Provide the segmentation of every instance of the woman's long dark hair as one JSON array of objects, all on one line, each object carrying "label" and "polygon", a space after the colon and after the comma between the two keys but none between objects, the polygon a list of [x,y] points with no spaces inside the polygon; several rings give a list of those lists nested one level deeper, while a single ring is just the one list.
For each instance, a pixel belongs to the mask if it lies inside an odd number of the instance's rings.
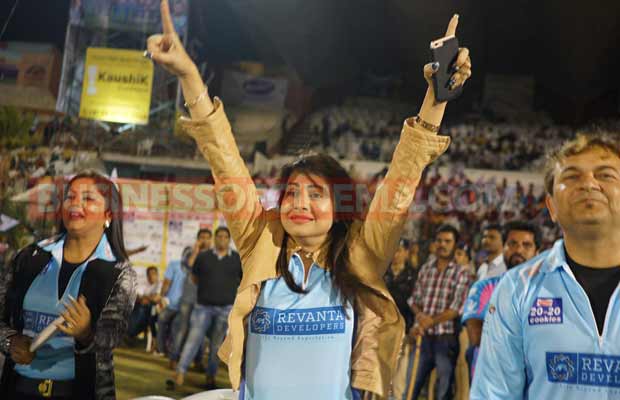
[{"label": "woman's long dark hair", "polygon": [[[340,203],[336,197],[337,193],[334,189],[334,185],[350,185],[338,187],[346,188],[350,187],[353,198],[353,209],[355,209],[356,200],[355,193],[355,182],[345,169],[332,157],[322,154],[307,154],[301,156],[294,162],[284,166],[280,176],[280,183],[285,186],[294,173],[312,174],[319,176],[327,181],[330,186],[334,211],[334,219],[333,224],[328,234],[328,245],[325,268],[330,271],[333,284],[339,291],[345,301],[354,304],[355,296],[362,284],[350,271],[348,263],[349,250],[346,245],[350,226],[358,214],[354,211],[346,211],[337,209]],[[277,262],[277,271],[284,279],[288,287],[296,293],[305,293],[305,290],[296,283],[289,269],[287,257],[287,248],[288,234],[285,233],[280,253]],[[278,206],[281,206],[284,196],[285,188],[280,195]]]},{"label": "woman's long dark hair", "polygon": [[[111,248],[118,261],[128,261],[128,256],[124,245],[123,228],[123,222],[122,224],[123,215],[122,198],[116,184],[104,175],[94,170],[86,170],[75,175],[68,183],[62,194],[63,198],[74,181],[85,178],[92,179],[100,192],[105,199],[107,204],[107,208],[110,212],[112,216],[109,227],[105,228],[104,232],[106,235]],[[62,219],[62,215],[60,215],[58,232],[65,234],[67,230]],[[61,208],[63,203],[61,198]]]}]

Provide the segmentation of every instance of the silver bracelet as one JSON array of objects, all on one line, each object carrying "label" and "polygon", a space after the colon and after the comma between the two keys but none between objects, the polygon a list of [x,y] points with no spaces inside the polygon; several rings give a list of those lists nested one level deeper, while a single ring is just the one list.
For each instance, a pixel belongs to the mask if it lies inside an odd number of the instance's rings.
[{"label": "silver bracelet", "polygon": [[193,107],[198,103],[203,100],[204,100],[208,93],[208,90],[206,86],[205,85],[204,91],[192,101],[190,102],[185,102],[184,105],[188,109]]}]

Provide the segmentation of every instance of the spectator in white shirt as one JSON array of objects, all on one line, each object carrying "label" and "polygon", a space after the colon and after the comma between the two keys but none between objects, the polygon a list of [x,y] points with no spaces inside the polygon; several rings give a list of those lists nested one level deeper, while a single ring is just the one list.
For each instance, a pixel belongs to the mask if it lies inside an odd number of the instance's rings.
[{"label": "spectator in white shirt", "polygon": [[502,251],[503,249],[502,230],[501,226],[496,224],[490,224],[483,229],[482,238],[482,248],[487,254],[485,262],[480,265],[477,272],[477,279],[480,280],[500,275],[506,271],[506,267]]},{"label": "spectator in white shirt", "polygon": [[128,332],[128,337],[134,337],[150,326],[151,332],[156,337],[155,319],[152,314],[153,310],[153,306],[159,303],[161,299],[159,292],[159,273],[157,267],[151,266],[146,269],[147,278],[146,282],[139,283],[137,289],[137,297],[133,312],[130,317]]}]

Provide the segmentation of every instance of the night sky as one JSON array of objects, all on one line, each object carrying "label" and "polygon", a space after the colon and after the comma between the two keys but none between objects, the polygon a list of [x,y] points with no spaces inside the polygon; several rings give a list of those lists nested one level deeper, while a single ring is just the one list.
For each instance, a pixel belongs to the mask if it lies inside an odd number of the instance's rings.
[{"label": "night sky", "polygon": [[[65,36],[68,19],[70,0],[17,0],[18,4],[16,10],[7,27],[7,29],[0,41],[20,41],[54,43],[61,50],[64,46]],[[0,3],[0,25],[3,27],[16,0],[2,0]]]},{"label": "night sky", "polygon": [[[488,74],[515,74],[535,77],[537,90],[536,107],[555,110],[554,115],[571,117],[581,112],[602,115],[617,115],[620,84],[617,73],[620,69],[620,0],[604,0],[588,2],[573,0],[526,0],[465,2],[460,0],[294,0],[190,0],[190,39],[197,38],[204,44],[202,56],[211,62],[223,64],[250,58],[256,54],[259,61],[279,60],[294,68],[308,85],[315,87],[329,87],[348,82],[353,87],[359,74],[366,69],[392,71],[411,76],[410,81],[425,84],[419,78],[422,65],[429,61],[428,42],[442,33],[451,13],[460,12],[463,27],[459,26],[459,40],[473,51],[474,72],[467,95],[471,104],[482,96],[484,77]],[[63,49],[71,0],[18,0],[18,6],[1,41],[15,40],[52,43]],[[0,0],[0,27],[4,25],[15,0]]]}]

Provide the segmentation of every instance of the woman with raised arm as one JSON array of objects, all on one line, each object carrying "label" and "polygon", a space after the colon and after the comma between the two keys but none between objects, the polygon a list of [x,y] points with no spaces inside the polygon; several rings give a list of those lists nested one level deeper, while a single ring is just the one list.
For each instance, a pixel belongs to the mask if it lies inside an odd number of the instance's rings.
[{"label": "woman with raised arm", "polygon": [[[327,155],[319,154],[304,156],[283,168],[281,178],[285,187],[277,209],[265,210],[259,201],[255,187],[240,155],[221,101],[216,98],[212,101],[196,67],[185,51],[173,27],[167,0],[162,0],[163,34],[150,37],[146,54],[180,79],[191,117],[181,119],[212,168],[219,209],[223,212],[242,259],[243,276],[229,319],[228,335],[218,354],[227,365],[233,389],[240,390],[240,400],[316,399],[335,400],[358,398],[364,392],[387,397],[404,333],[403,320],[383,281],[383,276],[396,249],[414,192],[424,168],[447,149],[451,139],[436,135],[447,104],[436,102],[431,84],[418,116],[405,121],[401,137],[384,182],[377,191],[364,218],[359,218],[350,210],[356,203],[351,194],[352,180],[339,163]],[[467,49],[461,49],[455,64],[452,86],[461,86],[471,76],[471,64]],[[424,67],[424,76],[429,83],[438,65]],[[455,34],[458,18],[455,14],[450,22],[446,36]]]}]

